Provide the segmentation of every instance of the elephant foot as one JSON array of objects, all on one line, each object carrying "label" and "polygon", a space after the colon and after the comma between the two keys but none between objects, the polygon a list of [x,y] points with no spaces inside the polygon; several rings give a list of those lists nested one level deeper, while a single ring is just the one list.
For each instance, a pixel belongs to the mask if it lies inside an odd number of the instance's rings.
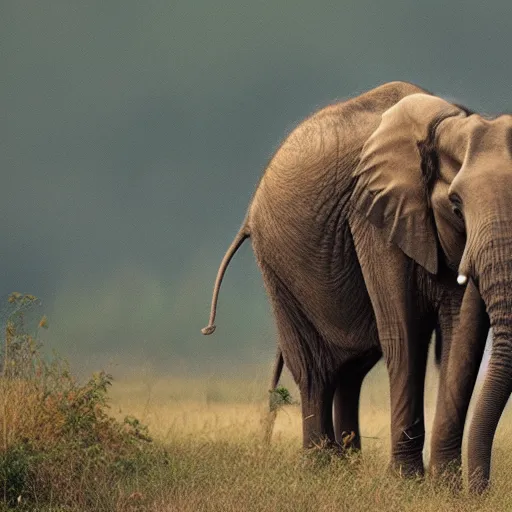
[{"label": "elephant foot", "polygon": [[336,443],[326,439],[316,442],[314,445],[304,449],[302,459],[305,467],[309,467],[314,469],[327,466],[331,464],[333,460],[339,457],[339,448]]},{"label": "elephant foot", "polygon": [[393,460],[388,467],[388,473],[392,475],[396,476],[400,478],[413,479],[423,479],[425,474],[423,462],[422,460],[409,461],[403,461]]},{"label": "elephant foot", "polygon": [[423,423],[422,421],[417,420],[408,428],[402,431],[399,438],[393,442],[392,456],[390,468],[392,472],[401,477],[406,478],[422,478],[425,472],[424,470],[423,457],[422,453],[424,444],[425,435]]},{"label": "elephant foot", "polygon": [[442,460],[437,459],[431,460],[429,471],[429,475],[435,483],[449,488],[456,492],[460,492],[463,487],[463,479],[461,458],[459,454],[458,456]]},{"label": "elephant foot", "polygon": [[359,458],[360,450],[350,446],[355,437],[354,432],[342,438],[342,444],[325,438],[316,442],[310,447],[304,449],[303,455],[303,459],[306,465],[312,465],[316,467],[323,467],[336,462],[342,459],[355,463]]}]

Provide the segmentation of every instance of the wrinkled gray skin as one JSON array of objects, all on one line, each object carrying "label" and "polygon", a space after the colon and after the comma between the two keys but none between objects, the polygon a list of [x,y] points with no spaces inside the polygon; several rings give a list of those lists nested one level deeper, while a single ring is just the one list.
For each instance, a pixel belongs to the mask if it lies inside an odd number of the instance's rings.
[{"label": "wrinkled gray skin", "polygon": [[[491,121],[429,94],[414,85],[394,81],[353,99],[324,108],[300,124],[287,138],[272,159],[259,184],[242,227],[222,262],[217,278],[209,326],[202,331],[206,334],[213,332],[217,296],[224,271],[237,247],[249,236],[274,310],[284,360],[300,390],[305,448],[326,439],[333,444],[341,431],[359,432],[358,415],[360,389],[364,376],[383,354],[390,380],[392,465],[403,474],[423,473],[424,429],[423,396],[428,343],[436,324],[443,341],[440,368],[440,388],[432,436],[431,463],[434,473],[460,464],[462,432],[490,321],[494,334],[489,367],[469,432],[469,463],[470,488],[479,492],[488,484],[493,436],[512,387],[512,166],[512,116],[501,116]],[[333,429],[332,410],[334,399],[337,424]],[[464,286],[457,286],[457,270],[463,277]]]}]

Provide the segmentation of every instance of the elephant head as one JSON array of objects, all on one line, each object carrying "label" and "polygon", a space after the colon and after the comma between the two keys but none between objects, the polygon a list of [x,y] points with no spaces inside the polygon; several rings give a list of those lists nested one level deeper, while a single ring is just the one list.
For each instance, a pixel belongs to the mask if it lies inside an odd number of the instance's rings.
[{"label": "elephant head", "polygon": [[478,400],[470,430],[468,458],[470,481],[473,488],[484,487],[488,482],[492,444],[496,428],[512,389],[512,116],[505,115],[492,119],[487,119],[433,96],[415,93],[403,99],[383,114],[380,124],[364,145],[359,165],[354,172],[356,183],[352,198],[354,207],[383,232],[390,242],[396,244],[410,257],[432,274],[436,274],[444,263],[459,273],[459,283],[464,285],[469,277],[476,284],[487,309],[493,330],[493,348],[484,384]]}]

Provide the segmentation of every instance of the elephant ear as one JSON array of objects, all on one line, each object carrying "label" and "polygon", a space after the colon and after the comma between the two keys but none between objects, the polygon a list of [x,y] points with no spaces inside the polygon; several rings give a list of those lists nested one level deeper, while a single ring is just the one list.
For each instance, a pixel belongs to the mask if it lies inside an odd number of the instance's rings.
[{"label": "elephant ear", "polygon": [[382,114],[381,123],[363,146],[359,164],[352,175],[357,179],[352,198],[354,208],[363,214],[373,225],[382,230],[388,241],[399,246],[403,252],[433,274],[437,273],[438,265],[438,255],[437,240],[432,213],[430,209],[427,185],[427,178],[422,171],[422,158],[420,153],[419,144],[427,139],[429,129],[437,120],[460,113],[459,109],[438,97],[422,94],[415,94],[406,97]]}]

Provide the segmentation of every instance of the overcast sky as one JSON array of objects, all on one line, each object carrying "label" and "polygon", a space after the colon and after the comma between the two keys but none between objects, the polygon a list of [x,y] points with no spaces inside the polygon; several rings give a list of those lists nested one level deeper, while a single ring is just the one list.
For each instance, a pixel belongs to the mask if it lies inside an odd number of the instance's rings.
[{"label": "overcast sky", "polygon": [[390,80],[406,80],[487,113],[512,112],[510,54],[512,39],[512,2],[502,0],[488,3],[472,1],[433,2],[360,0],[347,2],[204,0],[43,1],[0,0],[0,91],[2,118],[0,138],[0,296],[12,291],[31,292],[42,299],[51,324],[45,342],[73,361],[97,364],[107,360],[132,366],[143,360],[159,371],[231,368],[264,363],[273,357],[275,338],[272,318],[249,243],[244,246],[231,265],[221,295],[215,336],[203,337],[199,331],[207,322],[212,287],[219,261],[240,225],[257,181],[281,140],[297,122],[324,104],[358,94]]}]

